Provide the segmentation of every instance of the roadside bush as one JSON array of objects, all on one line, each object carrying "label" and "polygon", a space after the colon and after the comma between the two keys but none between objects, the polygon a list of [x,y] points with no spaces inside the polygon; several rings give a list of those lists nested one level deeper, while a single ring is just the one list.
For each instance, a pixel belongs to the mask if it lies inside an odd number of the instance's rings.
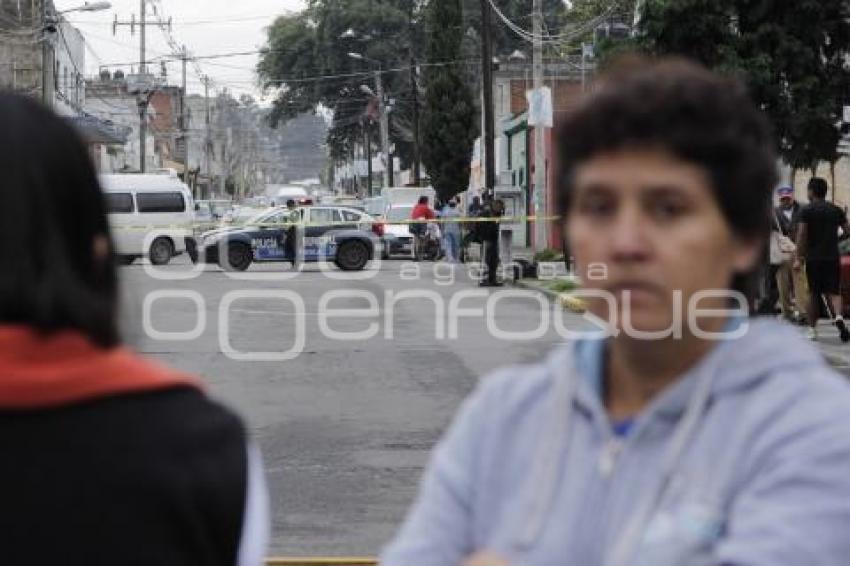
[{"label": "roadside bush", "polygon": [[535,262],[548,262],[563,261],[563,255],[559,251],[552,249],[548,249],[548,248],[536,253],[533,258]]}]

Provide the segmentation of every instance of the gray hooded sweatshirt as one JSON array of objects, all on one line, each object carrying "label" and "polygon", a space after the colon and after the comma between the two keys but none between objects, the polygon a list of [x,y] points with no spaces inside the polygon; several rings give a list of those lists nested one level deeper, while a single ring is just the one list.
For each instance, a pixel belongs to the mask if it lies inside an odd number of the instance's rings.
[{"label": "gray hooded sweatshirt", "polygon": [[640,413],[626,437],[615,434],[600,397],[603,341],[578,341],[557,350],[542,364],[507,369],[485,379],[464,404],[451,427],[434,452],[418,498],[399,534],[383,553],[382,566],[456,566],[473,553],[485,550],[504,556],[514,566],[846,566],[850,564],[850,386],[795,329],[770,321],[747,322],[745,336],[722,342]]}]

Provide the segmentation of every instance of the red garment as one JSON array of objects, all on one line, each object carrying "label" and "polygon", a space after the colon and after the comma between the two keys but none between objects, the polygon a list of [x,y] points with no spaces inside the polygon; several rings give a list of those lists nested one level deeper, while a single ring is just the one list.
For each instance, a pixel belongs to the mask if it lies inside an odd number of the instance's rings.
[{"label": "red garment", "polygon": [[144,359],[125,348],[103,349],[94,345],[79,333],[68,330],[44,337],[31,328],[20,326],[0,326],[0,408],[29,409],[54,407],[121,394],[153,391],[185,386],[200,388],[200,381],[193,376],[175,371]]},{"label": "red garment", "polygon": [[411,216],[411,220],[423,219],[434,220],[436,216],[433,210],[426,204],[417,204],[413,209]]}]

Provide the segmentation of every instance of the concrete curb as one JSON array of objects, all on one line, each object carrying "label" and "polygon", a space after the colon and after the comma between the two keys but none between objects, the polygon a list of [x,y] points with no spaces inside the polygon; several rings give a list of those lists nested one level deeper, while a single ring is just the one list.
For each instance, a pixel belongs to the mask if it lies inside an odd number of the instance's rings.
[{"label": "concrete curb", "polygon": [[571,296],[569,292],[559,293],[547,288],[526,282],[521,279],[519,280],[513,280],[513,286],[523,289],[538,291],[542,293],[554,301],[559,303],[565,309],[575,313],[585,313],[585,306],[582,300]]}]

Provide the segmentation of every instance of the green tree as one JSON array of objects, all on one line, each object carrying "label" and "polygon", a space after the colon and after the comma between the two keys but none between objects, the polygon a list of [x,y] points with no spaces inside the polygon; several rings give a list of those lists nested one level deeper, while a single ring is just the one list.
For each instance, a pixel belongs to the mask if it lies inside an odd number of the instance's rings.
[{"label": "green tree", "polygon": [[844,59],[850,50],[850,9],[844,0],[647,0],[643,14],[639,40],[640,47],[654,54],[678,54],[696,59],[713,68],[738,75],[748,84],[755,100],[769,115],[777,135],[781,156],[792,168],[814,169],[820,161],[835,162],[839,136],[838,125],[850,82]]},{"label": "green tree", "polygon": [[[425,75],[426,99],[422,122],[423,143],[422,152],[424,166],[440,199],[447,199],[465,190],[468,186],[473,145],[478,132],[477,121],[477,112],[472,92],[464,79],[460,66],[456,64],[444,64],[429,67]],[[426,22],[428,34],[427,55],[430,62],[444,62],[456,60],[460,52],[464,36],[461,0],[431,0],[426,11]]]},{"label": "green tree", "polygon": [[[410,52],[421,58],[424,39],[417,24],[421,11],[421,0],[310,0],[302,12],[278,17],[268,31],[267,41],[257,69],[260,82],[264,90],[277,93],[269,118],[273,126],[306,112],[314,112],[321,108],[331,113],[332,117],[328,140],[331,156],[336,159],[350,157],[355,143],[361,143],[364,135],[364,117],[371,101],[360,85],[365,85],[375,90],[374,65],[348,57],[349,52],[357,52],[380,64],[386,94],[395,102],[391,116],[391,137],[404,161],[409,160],[412,142],[410,125],[414,93],[410,85]],[[377,127],[369,130],[375,148],[378,144]]]}]

